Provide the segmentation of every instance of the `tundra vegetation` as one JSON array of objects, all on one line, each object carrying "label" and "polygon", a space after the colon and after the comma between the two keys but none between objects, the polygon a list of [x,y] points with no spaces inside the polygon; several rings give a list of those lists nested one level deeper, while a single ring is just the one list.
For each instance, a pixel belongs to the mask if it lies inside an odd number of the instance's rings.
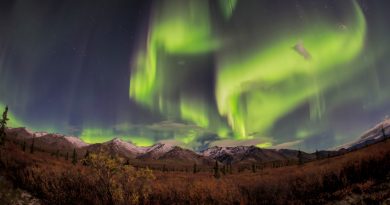
[{"label": "tundra vegetation", "polygon": [[[192,164],[194,171],[189,171],[177,163],[175,169],[168,169],[166,164],[160,169],[153,169],[133,165],[126,159],[103,152],[92,152],[85,155],[78,154],[76,149],[71,160],[67,160],[69,152],[61,152],[54,154],[36,149],[33,153],[24,151],[21,145],[10,141],[5,141],[5,145],[0,147],[0,166],[1,174],[13,182],[14,186],[28,191],[47,204],[205,204],[318,204],[337,201],[354,194],[366,197],[361,199],[366,203],[380,202],[390,198],[390,186],[383,186],[389,183],[390,157],[390,141],[384,141],[343,155],[327,158],[281,167],[268,167],[260,169],[254,163],[246,169],[240,171],[232,165],[223,165],[217,161],[207,169],[200,169],[199,165]],[[76,155],[85,157],[76,160]]]}]

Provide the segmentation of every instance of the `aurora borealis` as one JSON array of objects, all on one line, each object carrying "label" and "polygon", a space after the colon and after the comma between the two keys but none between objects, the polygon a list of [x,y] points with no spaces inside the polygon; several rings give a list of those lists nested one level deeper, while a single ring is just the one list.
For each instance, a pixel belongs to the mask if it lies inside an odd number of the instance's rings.
[{"label": "aurora borealis", "polygon": [[390,84],[386,77],[390,75],[388,58],[390,25],[387,20],[390,3],[384,0],[349,0],[345,1],[325,0],[316,1],[306,0],[287,1],[281,0],[177,0],[88,1],[10,1],[0,3],[0,108],[9,105],[10,109],[11,126],[25,126],[31,129],[79,136],[87,142],[100,142],[119,137],[139,145],[150,145],[159,141],[167,141],[198,149],[213,145],[253,144],[262,147],[285,147],[309,150],[330,148],[353,140],[364,131],[390,114]]}]

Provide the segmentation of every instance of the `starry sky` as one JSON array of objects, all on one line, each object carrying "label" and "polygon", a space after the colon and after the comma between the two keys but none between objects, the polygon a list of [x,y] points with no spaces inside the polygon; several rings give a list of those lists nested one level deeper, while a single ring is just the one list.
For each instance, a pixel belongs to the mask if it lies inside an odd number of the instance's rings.
[{"label": "starry sky", "polygon": [[318,0],[143,0],[87,1],[45,0],[39,1],[5,0],[0,2],[0,109],[7,105],[10,109],[10,126],[15,127],[23,126],[36,131],[46,131],[78,136],[88,143],[102,142],[118,137],[141,146],[148,146],[158,142],[168,142],[197,150],[216,145],[221,146],[254,145],[266,148],[292,148],[310,151],[334,147],[349,142],[390,114],[390,80],[389,45],[390,22],[388,13],[390,2],[385,0]]}]

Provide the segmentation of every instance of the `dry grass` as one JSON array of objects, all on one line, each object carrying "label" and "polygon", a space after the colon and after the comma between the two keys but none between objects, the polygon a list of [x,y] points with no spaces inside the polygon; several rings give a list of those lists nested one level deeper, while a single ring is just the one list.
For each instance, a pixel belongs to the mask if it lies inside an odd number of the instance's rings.
[{"label": "dry grass", "polygon": [[[340,200],[354,190],[350,189],[357,183],[361,191],[368,190],[363,187],[370,186],[375,183],[379,183],[385,180],[390,168],[390,142],[383,142],[357,151],[340,156],[311,162],[301,166],[296,165],[278,168],[267,168],[261,171],[254,173],[250,171],[223,176],[221,179],[214,179],[212,173],[207,173],[189,174],[180,172],[170,173],[165,173],[155,172],[157,179],[153,186],[152,201],[167,204],[176,203],[181,204],[186,203],[215,204],[318,204]],[[390,196],[389,194],[376,199],[383,200]]]},{"label": "dry grass", "polygon": [[62,158],[57,159],[49,154],[41,152],[31,154],[22,152],[19,146],[9,143],[0,150],[0,165],[5,170],[8,177],[17,185],[28,190],[44,200],[47,204],[322,204],[343,199],[353,193],[369,193],[373,202],[382,201],[390,197],[389,191],[372,192],[372,187],[376,187],[385,181],[390,169],[390,141],[379,143],[344,155],[311,162],[300,166],[296,165],[277,168],[266,168],[255,173],[249,171],[238,173],[236,169],[232,174],[222,175],[221,179],[215,179],[211,172],[205,171],[193,174],[191,169],[187,172],[168,172],[154,171],[153,174],[142,169],[136,170],[129,166],[125,169],[120,161],[113,159],[99,158],[94,166],[73,165]]}]

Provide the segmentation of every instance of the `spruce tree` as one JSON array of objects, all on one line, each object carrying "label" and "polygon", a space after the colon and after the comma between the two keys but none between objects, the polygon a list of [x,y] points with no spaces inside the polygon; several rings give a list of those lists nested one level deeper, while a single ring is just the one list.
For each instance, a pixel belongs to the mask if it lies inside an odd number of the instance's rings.
[{"label": "spruce tree", "polygon": [[24,141],[22,145],[22,151],[25,152],[26,150],[26,141]]},{"label": "spruce tree", "polygon": [[317,149],[315,153],[316,157],[316,160],[319,160],[320,158],[318,150]]},{"label": "spruce tree", "polygon": [[90,154],[89,150],[87,150],[85,155],[84,158],[87,159],[88,158]]},{"label": "spruce tree", "polygon": [[297,156],[298,158],[298,164],[301,165],[303,164],[303,160],[302,153],[299,149]]},{"label": "spruce tree", "polygon": [[65,158],[66,162],[67,161],[69,157],[69,153],[67,151]]},{"label": "spruce tree", "polygon": [[130,163],[129,159],[127,159],[124,165],[126,166],[130,165]]},{"label": "spruce tree", "polygon": [[75,148],[73,151],[72,159],[72,163],[75,165],[77,162],[77,154]]},{"label": "spruce tree", "polygon": [[90,161],[88,156],[84,156],[84,159],[80,160],[82,161],[82,165],[84,166],[88,166]]},{"label": "spruce tree", "polygon": [[164,163],[162,170],[164,172],[166,172],[167,171],[166,166]]},{"label": "spruce tree", "polygon": [[229,161],[226,165],[226,174],[229,174],[230,173],[229,169],[230,169],[229,165],[230,167]]},{"label": "spruce tree", "polygon": [[194,174],[197,173],[197,165],[198,164],[194,163],[193,168],[193,172]]},{"label": "spruce tree", "polygon": [[7,125],[7,121],[9,120],[8,115],[8,106],[6,106],[5,109],[4,113],[3,111],[2,119],[0,121],[0,145],[3,145],[6,137],[6,132],[5,132]]},{"label": "spruce tree", "polygon": [[30,148],[30,153],[33,154],[34,152],[35,136],[35,135],[34,133],[32,140],[32,142]]},{"label": "spruce tree", "polygon": [[383,138],[381,139],[386,140],[386,133],[383,125],[382,124],[381,133],[382,131],[382,136]]},{"label": "spruce tree", "polygon": [[220,179],[220,175],[218,162],[217,160],[214,167],[214,177],[218,179],[219,177]]},{"label": "spruce tree", "polygon": [[229,172],[228,170],[229,174],[232,174],[232,164],[233,163],[229,162],[229,170],[228,168]]},{"label": "spruce tree", "polygon": [[226,175],[226,165],[223,165],[221,171],[223,175]]}]

